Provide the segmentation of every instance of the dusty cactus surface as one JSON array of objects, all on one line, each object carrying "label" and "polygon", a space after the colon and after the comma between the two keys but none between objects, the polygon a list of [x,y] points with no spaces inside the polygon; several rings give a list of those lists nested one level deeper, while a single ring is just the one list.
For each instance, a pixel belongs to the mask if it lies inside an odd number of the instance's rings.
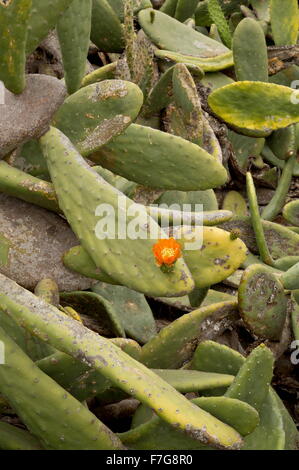
[{"label": "dusty cactus surface", "polygon": [[299,198],[299,72],[298,49],[299,12],[296,0],[0,0],[0,450],[85,450],[134,451],[257,450],[298,450],[299,446]]}]

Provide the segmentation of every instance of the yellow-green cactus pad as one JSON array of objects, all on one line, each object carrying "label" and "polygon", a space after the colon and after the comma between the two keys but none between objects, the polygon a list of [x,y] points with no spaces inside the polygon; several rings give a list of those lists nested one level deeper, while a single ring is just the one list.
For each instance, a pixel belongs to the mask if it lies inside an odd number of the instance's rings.
[{"label": "yellow-green cactus pad", "polygon": [[[192,227],[185,226],[181,227],[176,227],[173,232],[173,236],[181,242],[185,260],[192,274],[194,280],[197,287],[203,288],[221,282],[232,274],[242,263],[245,259],[247,250],[246,245],[238,238],[234,239],[229,232],[223,230],[215,227]],[[200,240],[200,233],[203,229],[202,238],[202,246],[199,248],[191,249],[192,245],[197,246],[196,240]]]},{"label": "yellow-green cactus pad", "polygon": [[[166,274],[162,272],[156,262],[152,249],[158,238],[165,238],[165,234],[152,218],[148,216],[145,209],[141,212],[142,224],[137,227],[134,223],[139,223],[136,219],[136,205],[132,208],[135,215],[128,215],[128,209],[134,203],[113,187],[88,166],[66,136],[56,129],[52,127],[40,140],[43,151],[46,156],[52,180],[59,200],[59,204],[72,228],[86,250],[97,266],[116,281],[132,289],[156,296],[179,296],[189,292],[193,289],[194,285],[190,272],[182,258],[177,260],[171,273]],[[108,213],[108,218],[100,219],[97,211],[105,209]],[[132,234],[134,230],[141,230],[141,235],[136,233]],[[106,235],[102,232],[108,229]]]},{"label": "yellow-green cactus pad", "polygon": [[182,62],[197,65],[203,68],[203,70],[216,71],[233,65],[232,52],[225,46],[221,43],[193,29],[160,11],[156,11],[152,9],[146,9],[139,12],[138,19],[140,24],[144,31],[161,51],[163,53],[173,55],[167,57],[176,62]]},{"label": "yellow-green cactus pad", "polygon": [[298,6],[297,0],[288,0],[283,2],[280,0],[271,0],[270,5],[271,26],[273,38],[276,46],[284,46],[295,45],[297,41],[299,25]]},{"label": "yellow-green cactus pad", "polygon": [[284,206],[283,213],[284,218],[290,223],[296,226],[299,226],[299,201],[298,199],[290,202]]},{"label": "yellow-green cactus pad", "polygon": [[258,137],[267,136],[273,131],[290,125],[299,122],[299,107],[297,103],[296,92],[291,88],[271,83],[245,81],[241,81],[223,87],[214,91],[209,97],[208,102],[213,112],[227,123],[245,135],[250,135]]}]

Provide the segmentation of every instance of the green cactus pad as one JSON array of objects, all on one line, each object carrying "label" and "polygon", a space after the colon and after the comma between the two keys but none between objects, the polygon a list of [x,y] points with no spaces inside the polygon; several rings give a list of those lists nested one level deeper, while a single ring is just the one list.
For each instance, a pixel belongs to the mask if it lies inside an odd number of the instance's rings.
[{"label": "green cactus pad", "polygon": [[[226,170],[215,158],[199,146],[178,137],[147,127],[132,124],[121,134],[89,156],[92,161],[103,166],[113,172],[138,183],[153,188],[188,191],[210,189],[225,184],[227,177]],[[181,166],[182,171],[178,171]]]},{"label": "green cactus pad", "polygon": [[[276,393],[271,389],[270,393],[271,397],[267,396],[259,410],[260,416],[260,423],[254,432],[249,436],[245,438],[245,444],[242,449],[250,449],[273,450],[282,448],[283,440],[283,435],[281,427],[281,417],[285,434],[285,448],[292,450],[297,449],[298,437],[298,432],[292,418]],[[238,371],[245,362],[245,358],[236,351],[222,344],[216,343],[212,341],[206,341],[199,344],[194,357],[194,364],[198,366],[196,370],[210,371],[218,373],[237,375]]]},{"label": "green cactus pad", "polygon": [[297,200],[293,200],[284,206],[283,211],[283,217],[290,223],[298,227],[299,227],[299,201]]},{"label": "green cactus pad", "polygon": [[[201,397],[193,399],[192,400],[196,405],[230,425],[240,432],[241,435],[246,435],[251,433],[255,429],[259,422],[259,417],[257,412],[253,407],[242,401],[222,396],[223,397],[216,397],[212,396],[210,397]],[[137,409],[133,417],[132,422],[131,429],[135,428],[151,419],[154,413],[148,408],[141,404]]]},{"label": "green cactus pad", "polygon": [[235,167],[241,172],[245,172],[248,168],[250,162],[250,158],[258,158],[264,146],[265,140],[264,138],[254,138],[239,134],[229,129],[228,134],[228,138],[231,144],[233,149],[232,162]]},{"label": "green cactus pad", "polygon": [[282,284],[277,280],[276,276],[260,265],[252,265],[245,270],[240,284],[238,293],[239,303],[239,307],[241,315],[248,328],[256,335],[264,339],[279,340],[282,332],[286,317],[287,301]]},{"label": "green cactus pad", "polygon": [[37,439],[27,431],[24,430],[5,422],[1,421],[0,424],[0,450],[42,450],[43,448]]},{"label": "green cactus pad", "polygon": [[92,397],[105,391],[112,385],[110,380],[100,373],[95,371],[86,365],[80,362],[67,354],[58,351],[51,355],[37,361],[35,363],[39,368],[42,371],[50,377],[58,384],[66,390],[78,400],[83,401],[88,398]]},{"label": "green cactus pad", "polygon": [[[232,239],[231,234],[219,228],[213,227],[193,228],[184,226],[182,227],[175,227],[172,232],[173,236],[180,242],[183,250],[184,258],[192,274],[196,287],[202,288],[211,286],[222,281],[231,275],[242,263],[245,260],[247,249],[244,243],[238,238]],[[202,243],[200,248],[192,248],[192,243],[195,246],[197,240],[200,241],[202,235]]]},{"label": "green cactus pad", "polygon": [[232,36],[229,26],[222,9],[219,0],[208,0],[208,11],[212,21],[215,26],[216,26],[222,41],[228,48],[231,48]]},{"label": "green cactus pad", "polygon": [[244,198],[239,192],[235,191],[229,191],[225,196],[224,201],[223,199],[222,209],[227,210],[229,210],[238,216],[247,216],[248,212],[246,200]]},{"label": "green cactus pad", "polygon": [[0,191],[11,196],[17,197],[23,200],[55,212],[61,212],[53,185],[41,179],[37,178],[9,165],[4,161],[0,161]]},{"label": "green cactus pad", "polygon": [[66,85],[69,95],[75,92],[80,88],[82,80],[85,74],[87,57],[90,40],[91,22],[92,0],[73,0],[69,8],[65,11],[63,16],[59,18],[57,26],[57,31],[63,59],[64,75]]},{"label": "green cactus pad", "polygon": [[98,68],[92,72],[84,76],[81,83],[81,87],[84,87],[94,83],[109,79],[114,79],[115,77],[115,72],[117,64],[117,62],[113,62]]},{"label": "green cactus pad", "polygon": [[12,166],[21,170],[30,175],[49,181],[49,175],[46,161],[41,150],[38,140],[32,139],[23,144],[19,149],[18,154],[14,156],[12,162]]},{"label": "green cactus pad", "polygon": [[114,286],[102,283],[98,283],[91,289],[96,293],[105,298],[110,302],[117,313],[119,319],[125,331],[130,337],[135,339],[140,343],[146,343],[157,333],[155,321],[151,310],[144,296],[141,294],[123,286]]},{"label": "green cactus pad", "polygon": [[223,45],[196,31],[163,13],[152,9],[145,9],[140,12],[138,16],[139,22],[144,31],[159,48],[178,53],[201,58],[209,58],[223,55],[230,51]]},{"label": "green cactus pad", "polygon": [[223,73],[219,72],[212,72],[210,73],[206,73],[204,77],[201,80],[201,84],[206,87],[211,89],[211,91],[213,91],[224,86],[229,84],[234,83],[234,80]]},{"label": "green cactus pad", "polygon": [[295,90],[290,88],[270,83],[246,81],[231,84],[214,91],[208,98],[209,105],[214,113],[230,125],[243,134],[259,137],[270,135],[271,131],[286,127],[299,121],[299,109],[292,99]]},{"label": "green cactus pad", "polygon": [[26,48],[27,55],[33,52],[38,46],[43,39],[47,36],[48,32],[54,28],[59,18],[71,4],[72,0],[32,0],[32,5],[28,28],[28,34]]},{"label": "green cactus pad", "polygon": [[[133,203],[104,180],[86,164],[67,138],[55,128],[51,128],[49,132],[41,138],[41,144],[46,155],[52,179],[58,195],[59,203],[70,224],[84,247],[96,264],[117,281],[126,286],[135,290],[147,293],[148,295],[165,296],[182,295],[192,290],[194,284],[188,269],[182,259],[178,259],[174,266],[173,273],[164,274],[156,264],[152,249],[157,240],[148,233],[148,229],[143,228],[143,238],[138,238],[126,237],[129,223],[137,223],[135,215],[136,204],[134,208],[134,214],[127,217],[127,210]],[[95,214],[98,206],[105,203],[110,205],[112,213],[112,220],[115,224],[116,230],[115,234],[103,239],[102,228],[97,225],[100,221]],[[143,210],[141,215],[146,223],[157,233],[156,237],[162,237],[163,233],[154,221]],[[121,229],[121,239],[118,239],[118,233]],[[119,208],[120,196],[122,203]],[[125,217],[127,221],[123,223]]]},{"label": "green cactus pad", "polygon": [[225,374],[221,374],[191,370],[163,369],[154,369],[155,373],[168,383],[172,385],[174,388],[182,393],[195,392],[199,392],[203,390],[216,388],[221,387],[226,388],[230,386],[234,379],[233,375]]},{"label": "green cactus pad", "polygon": [[251,435],[245,437],[242,450],[284,450],[285,446],[285,435],[282,416],[273,394],[268,392],[268,394],[266,398],[259,408],[260,422],[259,426],[255,429]]},{"label": "green cactus pad", "polygon": [[[299,253],[299,234],[296,233],[290,230],[286,227],[280,224],[264,220],[261,221],[267,243],[271,255],[275,260],[287,256],[292,256]],[[240,231],[240,237],[244,242],[249,250],[253,253],[257,254],[258,250],[254,233],[249,217],[235,217],[228,222],[224,222],[221,226],[223,229],[229,231],[237,229]]]},{"label": "green cactus pad", "polygon": [[108,330],[119,336],[124,337],[125,333],[121,319],[119,317],[118,313],[111,302],[102,296],[93,292],[75,291],[73,292],[64,292],[60,293],[61,304],[64,306],[71,306],[80,314],[88,315],[95,318],[101,326],[108,328]]},{"label": "green cactus pad", "polygon": [[281,281],[285,289],[290,290],[294,290],[299,289],[299,262],[297,262],[280,277],[280,281]]},{"label": "green cactus pad", "polygon": [[290,126],[285,128],[284,128],[274,132],[271,135],[267,140],[267,143],[272,151],[279,159],[286,160],[290,158],[297,151],[296,132],[296,126]]},{"label": "green cactus pad", "polygon": [[[281,169],[285,167],[286,162],[280,159],[274,155],[270,148],[266,145],[265,145],[263,149],[261,154],[264,160]],[[296,160],[293,171],[293,176],[298,177],[299,175],[299,162],[297,161]]]},{"label": "green cactus pad", "polygon": [[[118,16],[121,21],[125,20],[124,19],[124,4],[125,0],[109,0],[110,5]],[[133,0],[133,8],[134,14],[138,13],[141,9],[146,8],[151,8],[152,4],[150,0]]]},{"label": "green cactus pad", "polygon": [[198,345],[188,368],[202,371],[236,375],[245,361],[245,357],[236,351],[223,344],[208,340],[202,342]]},{"label": "green cactus pad", "polygon": [[201,105],[196,86],[191,74],[184,64],[177,64],[173,71],[173,95],[177,117],[181,124],[182,132],[176,134],[190,141],[199,145],[202,145],[203,139],[203,115]]},{"label": "green cactus pad", "polygon": [[[118,387],[152,408],[167,423],[195,439],[222,448],[239,448],[242,441],[239,434],[233,429],[192,404],[184,397],[154,373],[122,351],[106,339],[86,328],[79,322],[74,320],[35,296],[4,276],[0,275],[0,308],[5,310],[12,318],[20,323],[40,338],[45,340],[58,349],[77,358],[98,370]],[[50,408],[52,414],[57,407],[53,404]],[[16,375],[16,381],[20,379],[19,368]],[[26,376],[28,367],[21,368]],[[48,391],[52,387],[46,386],[46,394],[49,395]],[[228,312],[221,311],[222,315],[226,316]],[[77,433],[82,439],[82,432]],[[36,376],[36,370],[31,373]],[[119,444],[114,441],[114,447]],[[7,378],[7,371],[3,375]],[[29,391],[32,392],[32,384]],[[16,387],[16,393],[20,390]],[[234,307],[235,303],[229,307]],[[1,387],[3,383],[1,379]]]},{"label": "green cactus pad", "polygon": [[272,352],[263,344],[254,349],[244,362],[237,374],[234,381],[225,394],[225,396],[232,398],[236,398],[245,402],[259,410],[268,394],[270,385],[272,379],[274,359]]},{"label": "green cactus pad", "polygon": [[110,276],[104,272],[101,268],[97,267],[93,260],[89,255],[87,251],[81,246],[75,246],[63,254],[63,262],[66,267],[71,270],[79,273],[87,277],[112,284],[117,284],[117,282]]},{"label": "green cactus pad", "polygon": [[[279,396],[272,390],[270,394],[276,403],[275,410],[276,412],[276,406],[278,407],[282,418],[284,431],[285,435],[285,443],[284,450],[294,450],[298,449],[298,445],[299,439],[298,431],[296,425],[293,420],[283,403]],[[273,431],[273,426],[272,429]]]},{"label": "green cactus pad", "polygon": [[[213,450],[209,447],[199,446],[189,438],[184,437],[180,435],[167,426],[160,420],[156,416],[152,416],[152,411],[142,406],[140,412],[138,408],[138,419],[135,420],[136,424],[134,428],[125,433],[118,434],[123,443],[130,448],[144,450],[148,449],[171,450]],[[192,400],[193,403],[232,426],[242,434],[245,435],[253,431],[256,427],[258,423],[258,413],[249,405],[239,400],[223,397],[200,397]]]},{"label": "green cactus pad", "polygon": [[[48,449],[73,450],[123,449],[119,439],[85,407],[39,369],[5,333],[4,330],[0,329],[0,337],[5,346],[5,365],[0,365],[0,374],[1,380],[0,391],[5,396],[31,432],[38,438],[43,446]],[[57,416],[64,418],[57,420]]]},{"label": "green cactus pad", "polygon": [[253,432],[259,423],[259,417],[258,413],[254,408],[244,401],[237,399],[224,396],[218,397],[203,397],[195,398],[193,401],[196,405],[208,412],[222,421],[232,426],[243,436],[245,436]]},{"label": "green cactus pad", "polygon": [[179,432],[168,425],[156,416],[153,416],[149,421],[129,431],[123,433],[119,433],[118,436],[126,447],[133,450],[153,450],[151,449],[160,450],[213,450],[213,448],[191,438]]},{"label": "green cactus pad", "polygon": [[204,307],[202,307],[182,316],[163,329],[151,340],[147,344],[143,346],[140,358],[140,361],[149,367],[160,368],[178,368],[186,361],[190,359],[196,346],[207,327],[206,323],[215,325],[224,318],[232,318],[236,312],[236,301],[227,301]]},{"label": "green cactus pad", "polygon": [[172,88],[172,82],[173,72],[175,69],[176,65],[170,67],[162,74],[157,82],[149,94],[144,104],[143,108],[142,113],[144,117],[149,117],[155,113],[159,113],[162,109],[167,107],[171,103],[172,99],[173,92]]},{"label": "green cactus pad", "polygon": [[198,0],[177,0],[177,2],[175,12],[175,17],[178,21],[183,22],[187,20],[188,18],[192,18],[198,4]]},{"label": "green cactus pad", "polygon": [[82,88],[74,94],[68,97],[54,116],[51,124],[61,130],[72,142],[83,156],[88,155],[96,150],[111,139],[115,135],[121,133],[137,116],[142,105],[143,97],[141,90],[134,84],[126,81],[118,80],[106,80]]},{"label": "green cactus pad", "polygon": [[124,42],[122,25],[117,15],[107,0],[93,0],[92,16],[91,39],[98,47],[101,51],[110,52],[122,52],[125,45]]},{"label": "green cactus pad", "polygon": [[236,76],[238,81],[244,80],[268,82],[268,66],[267,47],[264,33],[259,23],[251,18],[245,18],[240,22],[235,30],[233,38],[233,51]]},{"label": "green cactus pad", "polygon": [[195,204],[202,204],[204,211],[218,211],[218,204],[215,192],[211,189],[203,191],[190,191],[186,192],[180,191],[166,191],[154,202],[160,205],[165,203],[168,207],[173,204],[179,204],[182,209],[184,204],[190,204],[190,208],[192,212],[195,211]]},{"label": "green cactus pad", "polygon": [[270,7],[271,25],[272,33],[274,40],[276,46],[286,46],[295,45],[297,41],[298,35],[299,24],[298,9],[298,4],[297,0],[289,0],[283,4],[283,8],[280,0],[270,0]]},{"label": "green cactus pad", "polygon": [[15,0],[9,3],[0,1],[0,29],[1,33],[0,40],[1,59],[0,64],[0,79],[4,84],[7,89],[14,93],[19,94],[25,89],[25,51],[27,35],[27,27],[32,4],[30,0]]},{"label": "green cactus pad", "polygon": [[276,190],[271,200],[263,210],[261,215],[263,219],[272,220],[276,218],[280,213],[284,205],[287,198],[288,194],[292,181],[292,177],[297,157],[295,147],[294,145],[292,150],[291,155],[286,162],[277,185]]},{"label": "green cactus pad", "polygon": [[39,281],[34,290],[35,295],[41,298],[50,304],[51,304],[57,307],[59,306],[59,292],[57,283],[52,279],[48,278],[44,278]]},{"label": "green cactus pad", "polygon": [[187,67],[190,66],[196,67],[206,72],[215,72],[234,66],[232,52],[227,52],[221,55],[205,58],[207,57],[200,57],[193,55],[183,54],[179,52],[175,52],[166,50],[158,50],[158,48],[155,52],[156,57],[165,60],[170,60],[174,62],[180,63],[184,63]]},{"label": "green cactus pad", "polygon": [[10,318],[2,311],[0,311],[0,327],[4,329],[5,331],[28,356],[34,361],[39,359],[45,357],[53,352],[50,347],[41,341],[30,334],[23,328]]}]

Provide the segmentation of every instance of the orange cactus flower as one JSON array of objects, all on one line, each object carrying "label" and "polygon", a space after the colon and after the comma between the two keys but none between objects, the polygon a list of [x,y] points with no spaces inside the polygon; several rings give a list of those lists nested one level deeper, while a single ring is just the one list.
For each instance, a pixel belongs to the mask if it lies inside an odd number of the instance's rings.
[{"label": "orange cactus flower", "polygon": [[156,259],[158,265],[161,266],[165,265],[168,266],[172,266],[181,255],[181,247],[179,243],[173,238],[167,239],[162,239],[157,242],[153,247],[153,252]]}]

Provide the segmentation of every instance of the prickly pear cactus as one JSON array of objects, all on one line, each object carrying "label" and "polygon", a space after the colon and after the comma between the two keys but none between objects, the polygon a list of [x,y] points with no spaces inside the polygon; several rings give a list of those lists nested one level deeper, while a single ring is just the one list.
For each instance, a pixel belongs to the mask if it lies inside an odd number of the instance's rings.
[{"label": "prickly pear cactus", "polygon": [[299,192],[298,188],[299,112],[297,49],[299,12],[296,0],[0,0],[0,429],[0,450],[108,450],[118,459],[117,450],[157,451],[216,450],[298,450],[298,383],[299,297]]}]

